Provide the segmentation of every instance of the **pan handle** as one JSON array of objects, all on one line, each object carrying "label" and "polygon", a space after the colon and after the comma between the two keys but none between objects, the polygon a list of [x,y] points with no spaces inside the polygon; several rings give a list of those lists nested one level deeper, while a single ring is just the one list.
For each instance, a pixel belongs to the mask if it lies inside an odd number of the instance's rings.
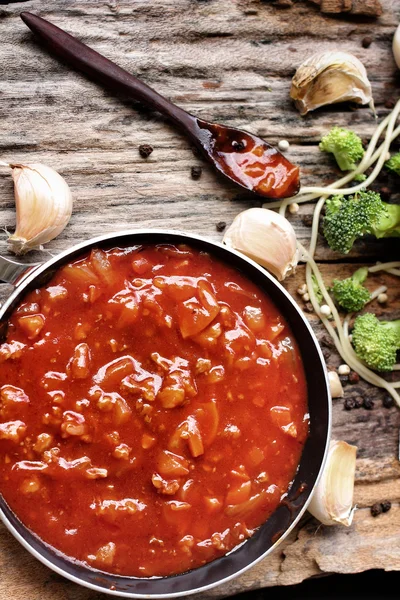
[{"label": "pan handle", "polygon": [[18,285],[19,281],[33,269],[37,267],[41,263],[21,263],[8,258],[6,258],[0,255],[0,281],[4,282],[9,283],[14,286]]}]

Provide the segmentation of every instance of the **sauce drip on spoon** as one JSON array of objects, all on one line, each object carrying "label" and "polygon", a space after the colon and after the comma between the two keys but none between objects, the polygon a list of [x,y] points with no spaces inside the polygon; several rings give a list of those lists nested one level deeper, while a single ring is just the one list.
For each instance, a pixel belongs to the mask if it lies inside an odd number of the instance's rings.
[{"label": "sauce drip on spoon", "polygon": [[200,143],[203,149],[214,162],[218,170],[240,185],[262,196],[278,199],[294,195],[298,192],[300,185],[299,168],[288,160],[275,148],[263,140],[247,132],[211,123],[197,119]]}]

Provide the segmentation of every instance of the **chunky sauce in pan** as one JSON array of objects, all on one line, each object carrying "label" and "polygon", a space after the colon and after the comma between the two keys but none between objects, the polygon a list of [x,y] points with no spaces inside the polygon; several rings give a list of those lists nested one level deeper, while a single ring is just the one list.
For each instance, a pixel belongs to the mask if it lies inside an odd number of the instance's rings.
[{"label": "chunky sauce in pan", "polygon": [[29,293],[10,319],[7,338],[0,348],[0,491],[13,510],[34,533],[66,555],[103,571],[142,577],[173,574],[199,566],[222,555],[246,539],[275,510],[294,477],[308,432],[307,392],[301,359],[290,329],[271,301],[255,286],[235,270],[204,253],[182,246],[152,246],[98,251],[59,270],[47,286]]}]

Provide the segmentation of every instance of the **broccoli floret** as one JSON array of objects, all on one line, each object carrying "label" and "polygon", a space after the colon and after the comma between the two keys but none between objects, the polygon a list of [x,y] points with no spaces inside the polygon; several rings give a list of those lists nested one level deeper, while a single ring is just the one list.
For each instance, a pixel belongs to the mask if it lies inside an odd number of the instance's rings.
[{"label": "broccoli floret", "polygon": [[368,269],[364,267],[359,269],[350,277],[343,280],[333,280],[332,291],[333,295],[337,303],[348,312],[355,312],[361,310],[370,299],[370,292],[362,285],[368,274]]},{"label": "broccoli floret", "polygon": [[326,203],[326,214],[323,224],[324,234],[330,248],[345,254],[350,251],[356,239],[370,233],[378,238],[387,237],[400,237],[400,205],[383,203],[379,194],[371,191],[361,191],[351,196],[345,197],[338,195],[329,198]]},{"label": "broccoli floret", "polygon": [[353,177],[353,181],[356,182],[362,182],[366,180],[367,178],[367,176],[363,173],[359,173],[361,174],[358,174]]},{"label": "broccoli floret", "polygon": [[385,161],[385,167],[394,172],[398,175],[400,175],[400,153],[398,153],[390,158],[386,163]]},{"label": "broccoli floret", "polygon": [[344,128],[334,127],[327,135],[323,137],[319,145],[321,151],[329,152],[334,154],[337,164],[342,171],[353,170],[356,168],[356,164],[361,160],[364,154],[361,138],[353,132]]},{"label": "broccoli floret", "polygon": [[352,332],[352,342],[355,350],[359,358],[365,362],[370,368],[379,371],[391,371],[396,362],[396,354],[400,347],[400,320],[390,321],[379,321],[374,314],[368,313],[357,317],[354,324],[354,328]]}]

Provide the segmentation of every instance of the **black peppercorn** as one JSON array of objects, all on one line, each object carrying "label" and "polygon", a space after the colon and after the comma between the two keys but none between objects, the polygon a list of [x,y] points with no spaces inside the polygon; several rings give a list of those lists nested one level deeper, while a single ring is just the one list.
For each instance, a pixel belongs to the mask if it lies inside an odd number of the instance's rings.
[{"label": "black peppercorn", "polygon": [[364,401],[362,397],[361,396],[357,396],[355,399],[355,408],[361,408],[363,405]]},{"label": "black peppercorn", "polygon": [[226,227],[226,222],[222,221],[221,221],[216,224],[216,230],[219,232],[223,232]]},{"label": "black peppercorn", "polygon": [[384,513],[388,512],[391,508],[391,502],[388,500],[384,500],[381,504],[381,508],[383,513]]},{"label": "black peppercorn", "polygon": [[202,174],[202,168],[199,166],[193,166],[191,169],[191,174],[192,178],[196,180],[200,179],[200,178]]},{"label": "black peppercorn", "polygon": [[382,513],[382,505],[379,503],[375,503],[371,508],[371,514],[374,518],[375,517]]},{"label": "black peppercorn", "polygon": [[368,410],[372,410],[374,407],[374,402],[372,399],[368,398],[364,398],[363,404],[364,408]]},{"label": "black peppercorn", "polygon": [[371,45],[373,41],[373,39],[371,36],[367,36],[362,39],[362,47],[365,48],[369,48]]},{"label": "black peppercorn", "polygon": [[153,151],[153,147],[151,145],[145,144],[141,144],[138,149],[140,154],[143,158],[148,158]]},{"label": "black peppercorn", "polygon": [[307,227],[312,227],[313,217],[314,216],[310,214],[306,214],[301,216],[301,220],[304,226]]},{"label": "black peppercorn", "polygon": [[385,395],[382,402],[384,408],[392,408],[394,404],[394,402],[393,398],[389,395]]},{"label": "black peppercorn", "polygon": [[344,402],[344,406],[345,410],[351,410],[355,408],[355,402],[354,398],[353,398],[349,397],[351,398],[346,398]]},{"label": "black peppercorn", "polygon": [[356,372],[352,371],[351,371],[348,377],[349,377],[349,383],[354,384],[358,383],[360,379],[359,375]]},{"label": "black peppercorn", "polygon": [[312,306],[311,302],[306,302],[304,306],[304,310],[309,313],[313,313],[314,311],[313,304]]},{"label": "black peppercorn", "polygon": [[379,193],[381,196],[382,200],[386,201],[390,200],[391,194],[392,193],[389,187],[385,186],[383,186],[379,189]]},{"label": "black peppercorn", "polygon": [[340,383],[341,381],[342,386],[346,386],[349,382],[348,375],[339,375]]},{"label": "black peppercorn", "polygon": [[236,150],[234,151],[242,151],[245,147],[245,143],[242,141],[238,141],[234,140],[232,143],[232,147]]}]

